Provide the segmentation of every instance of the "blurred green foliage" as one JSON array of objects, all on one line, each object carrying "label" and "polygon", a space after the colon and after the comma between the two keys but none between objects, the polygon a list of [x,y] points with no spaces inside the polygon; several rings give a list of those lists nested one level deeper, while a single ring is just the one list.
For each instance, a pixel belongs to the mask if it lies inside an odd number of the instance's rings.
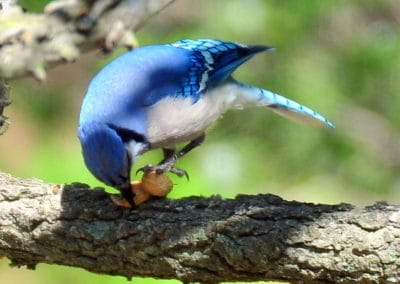
[{"label": "blurred green foliage", "polygon": [[[170,197],[175,198],[196,194],[206,196],[218,193],[226,197],[232,197],[239,193],[275,193],[285,198],[324,203],[348,202],[362,204],[384,199],[394,203],[400,201],[400,136],[399,132],[400,86],[400,5],[398,1],[374,1],[370,0],[344,1],[253,0],[189,1],[177,0],[173,5],[151,20],[136,34],[141,44],[165,43],[184,38],[217,38],[245,43],[266,44],[277,47],[276,51],[257,56],[238,70],[234,76],[243,81],[257,85],[297,100],[321,112],[337,124],[334,130],[295,124],[263,109],[251,109],[229,112],[209,131],[206,143],[179,162],[179,166],[188,170],[191,181],[174,178],[175,187]],[[31,80],[15,81],[12,85],[13,104],[5,110],[13,122],[7,134],[0,138],[1,170],[22,177],[33,176],[51,182],[86,182],[93,186],[103,186],[90,175],[84,166],[75,132],[80,103],[91,75],[112,58],[95,53],[85,56],[75,64],[59,67],[51,71],[46,84],[39,84]],[[11,279],[5,283],[28,278],[30,283],[69,283],[72,279],[76,284],[89,282],[106,283],[126,283],[124,278],[96,275],[73,268],[40,265],[37,272],[9,270],[3,260],[0,269],[0,279]],[[46,1],[19,1],[26,9],[40,13]],[[161,153],[151,152],[140,159],[137,167],[160,160]],[[161,283],[161,280],[134,279],[135,283]],[[124,51],[119,50],[113,56]]]},{"label": "blurred green foliage", "polygon": [[36,1],[28,0],[18,0],[19,5],[27,11],[29,12],[40,13],[42,12],[44,8],[47,3],[52,2],[49,0],[34,0]]}]

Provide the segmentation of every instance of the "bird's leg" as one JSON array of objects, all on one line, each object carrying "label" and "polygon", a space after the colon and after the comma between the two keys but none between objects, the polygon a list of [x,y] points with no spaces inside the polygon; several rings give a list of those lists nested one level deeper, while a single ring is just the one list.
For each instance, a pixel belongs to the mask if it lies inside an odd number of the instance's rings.
[{"label": "bird's leg", "polygon": [[175,147],[174,149],[166,148],[162,148],[163,153],[164,157],[163,160],[158,163],[158,165],[162,164],[167,160],[171,158],[172,158],[173,155],[175,155],[176,151]]},{"label": "bird's leg", "polygon": [[[174,156],[176,153],[176,149],[174,148],[162,148],[164,158],[156,165],[158,166],[154,166],[150,164],[146,165],[143,167],[137,170],[136,173],[140,171],[145,172],[143,173],[148,173],[152,171],[156,171],[159,175],[165,171],[162,171],[157,167],[164,164],[171,160],[175,159]],[[172,166],[170,172],[172,172],[178,175],[179,176],[187,175],[184,170],[179,169]]]},{"label": "bird's leg", "polygon": [[182,157],[195,148],[199,146],[204,142],[205,138],[205,134],[203,132],[200,136],[195,139],[191,141],[185,146],[177,153],[176,154],[178,159]]},{"label": "bird's leg", "polygon": [[156,166],[148,165],[138,170],[139,171],[147,172],[156,170],[155,171],[160,174],[167,172],[171,172],[175,174],[180,177],[185,176],[188,178],[188,175],[186,171],[182,169],[176,168],[174,165],[177,160],[182,157],[195,148],[202,144],[205,138],[204,132],[202,135],[191,141],[186,145],[178,152],[173,149],[163,149],[164,155],[164,159]]},{"label": "bird's leg", "polygon": [[[176,155],[176,150],[174,149],[167,148],[163,148],[164,159],[158,163],[158,166],[164,165],[166,163],[171,163],[172,161],[172,166],[170,167],[169,172],[171,172],[175,174],[180,177],[182,176],[186,176],[189,179],[188,175],[186,171],[182,169],[180,169],[174,166],[175,161],[176,163],[177,157],[173,157]],[[159,168],[158,171],[159,173],[162,172]]]}]

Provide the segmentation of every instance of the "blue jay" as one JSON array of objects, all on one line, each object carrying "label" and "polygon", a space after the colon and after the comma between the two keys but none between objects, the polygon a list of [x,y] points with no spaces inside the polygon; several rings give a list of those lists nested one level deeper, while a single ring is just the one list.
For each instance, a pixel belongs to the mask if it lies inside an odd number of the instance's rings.
[{"label": "blue jay", "polygon": [[[147,151],[159,148],[163,150],[164,158],[157,166],[148,165],[141,169],[146,172],[155,170],[159,173],[171,172],[181,176],[186,175],[185,171],[174,166],[176,161],[203,142],[205,130],[225,112],[230,109],[257,106],[266,107],[282,115],[297,119],[312,121],[330,127],[334,127],[331,121],[309,108],[272,92],[236,81],[231,75],[234,70],[257,53],[270,50],[271,47],[260,45],[250,45],[207,39],[192,40],[186,39],[171,44],[146,46],[132,50],[115,59],[101,70],[90,82],[81,109],[78,130],[78,136],[80,140],[85,164],[94,176],[104,183],[120,190],[123,197],[132,204],[133,194],[130,187],[130,174],[132,166],[140,155]],[[176,151],[176,145],[183,142],[189,142],[180,151]]]}]

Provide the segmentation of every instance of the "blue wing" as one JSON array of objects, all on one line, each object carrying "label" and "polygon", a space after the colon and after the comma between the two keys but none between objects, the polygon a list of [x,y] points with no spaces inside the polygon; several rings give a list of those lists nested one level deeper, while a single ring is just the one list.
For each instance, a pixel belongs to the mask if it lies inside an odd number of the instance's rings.
[{"label": "blue wing", "polygon": [[189,67],[189,71],[183,83],[183,88],[180,94],[185,97],[192,97],[195,102],[205,93],[208,88],[213,87],[228,78],[235,69],[257,53],[272,49],[271,47],[259,45],[249,46],[241,44],[217,40],[207,39],[192,40],[186,39],[170,44],[172,46],[190,51],[189,55],[191,64]]}]

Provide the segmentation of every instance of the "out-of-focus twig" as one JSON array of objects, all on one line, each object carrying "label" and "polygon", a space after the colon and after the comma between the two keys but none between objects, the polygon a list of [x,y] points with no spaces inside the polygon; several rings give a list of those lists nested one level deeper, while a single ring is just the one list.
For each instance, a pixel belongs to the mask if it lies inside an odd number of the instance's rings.
[{"label": "out-of-focus twig", "polygon": [[[18,5],[8,5],[9,9],[0,10],[0,78],[12,78],[33,74],[36,79],[45,80],[47,67],[65,62],[76,60],[82,51],[86,51],[100,47],[108,51],[121,46],[131,48],[136,45],[134,33],[148,18],[161,10],[174,0],[101,0],[95,1],[73,0],[59,0],[48,3],[43,14],[26,13]],[[90,22],[90,25],[84,24]]]}]

